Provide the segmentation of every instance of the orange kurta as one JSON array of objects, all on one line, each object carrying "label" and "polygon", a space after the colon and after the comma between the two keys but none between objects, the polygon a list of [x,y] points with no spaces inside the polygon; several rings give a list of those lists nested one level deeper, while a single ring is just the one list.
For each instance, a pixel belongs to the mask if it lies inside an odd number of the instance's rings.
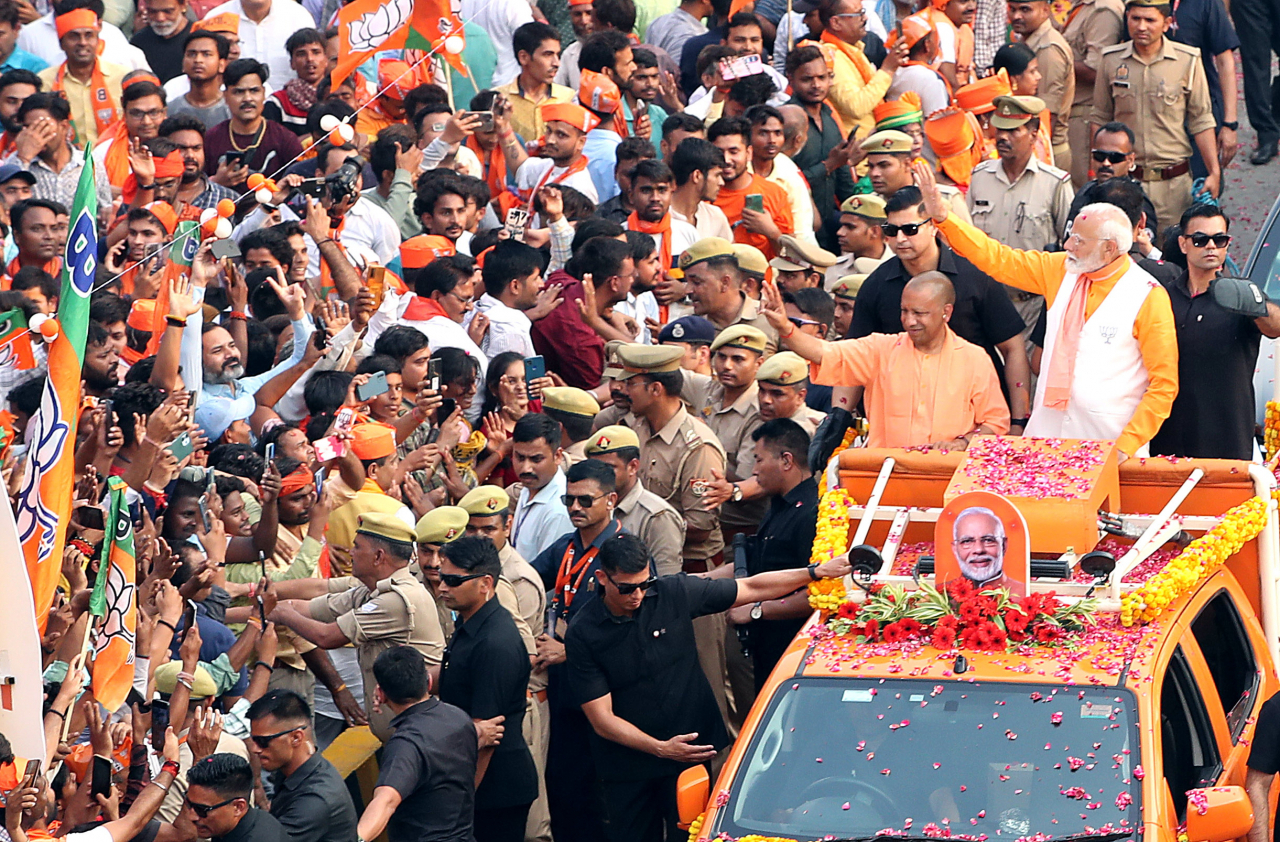
[{"label": "orange kurta", "polygon": [[773,246],[765,236],[747,231],[742,221],[746,195],[763,194],[763,211],[770,215],[783,234],[793,234],[795,230],[789,199],[783,188],[753,173],[751,185],[743,190],[731,190],[726,187],[722,188],[714,202],[726,215],[734,231],[734,241],[754,246],[771,259],[777,255]]},{"label": "orange kurta", "polygon": [[962,339],[947,327],[947,338],[940,353],[926,354],[917,349],[907,334],[872,334],[862,338],[825,343],[823,362],[812,367],[812,381],[820,385],[865,386],[864,400],[870,425],[867,447],[918,447],[967,435],[983,424],[1001,435],[1008,433],[1011,418],[994,368],[985,350]]},{"label": "orange kurta", "polygon": [[[1132,453],[1152,439],[1169,413],[1178,389],[1177,355],[1169,352],[1177,348],[1176,327],[1167,293],[1157,287],[1141,306],[1133,326],[1133,336],[1138,342],[1149,379],[1148,389],[1116,444],[1121,451]],[[938,227],[952,249],[998,281],[1022,290],[1044,295],[1047,307],[1051,307],[1064,280],[1066,253],[1016,250],[990,238],[980,230],[951,214]],[[1086,303],[1086,319],[1094,313],[1115,285],[1118,277],[1095,281],[1090,287]]]}]

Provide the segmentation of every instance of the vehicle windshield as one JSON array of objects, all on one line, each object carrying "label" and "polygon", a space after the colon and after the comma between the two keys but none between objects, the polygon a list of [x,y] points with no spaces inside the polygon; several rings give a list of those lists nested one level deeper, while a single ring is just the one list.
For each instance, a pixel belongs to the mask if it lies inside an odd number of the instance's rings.
[{"label": "vehicle windshield", "polygon": [[738,770],[728,803],[718,814],[714,831],[734,837],[756,834],[804,841],[870,835],[886,829],[920,835],[931,823],[953,835],[1013,839],[1038,833],[1054,837],[1139,826],[1141,782],[1132,773],[1139,760],[1134,697],[1126,689],[1059,685],[833,678],[802,678],[779,687]]}]

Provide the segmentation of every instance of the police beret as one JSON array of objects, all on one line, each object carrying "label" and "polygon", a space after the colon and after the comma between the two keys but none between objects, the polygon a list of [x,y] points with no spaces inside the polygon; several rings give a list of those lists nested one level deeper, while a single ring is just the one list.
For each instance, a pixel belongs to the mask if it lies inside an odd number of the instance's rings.
[{"label": "police beret", "polygon": [[[178,675],[182,670],[182,660],[170,660],[156,668],[154,675],[156,689],[160,694],[171,695],[177,685]],[[197,665],[194,674],[190,696],[192,700],[209,698],[218,695],[216,683],[207,670],[201,665]]]},{"label": "police beret", "polygon": [[993,101],[994,113],[991,118],[991,125],[997,129],[1009,130],[1018,128],[1023,125],[1033,116],[1037,116],[1046,109],[1046,103],[1038,97],[1030,96],[1022,96],[1004,95],[996,97]]},{"label": "police beret", "polygon": [[625,448],[639,448],[639,440],[637,434],[629,428],[621,425],[611,425],[600,429],[589,438],[585,447],[585,453],[590,456],[615,452]]},{"label": "police beret", "polygon": [[587,392],[577,387],[548,387],[543,390],[542,402],[544,409],[550,409],[581,416],[593,417],[600,412],[599,403]]},{"label": "police beret", "polygon": [[735,324],[720,332],[711,346],[712,351],[725,347],[741,348],[761,354],[765,352],[768,341],[766,334],[757,328],[747,324]]},{"label": "police beret", "polygon": [[758,371],[756,377],[758,381],[771,383],[779,385],[795,385],[807,379],[809,372],[809,367],[807,362],[795,352],[785,351],[775,354],[763,362]]},{"label": "police beret", "polygon": [[625,344],[618,349],[618,356],[624,370],[614,379],[624,380],[641,373],[660,373],[678,370],[685,350],[676,346],[657,345],[653,346],[638,344]]},{"label": "police beret", "polygon": [[838,257],[816,245],[802,241],[790,235],[782,235],[779,240],[778,256],[768,263],[772,268],[782,271],[802,271],[827,268],[837,262]]},{"label": "police beret", "polygon": [[872,134],[860,144],[860,149],[870,154],[881,153],[911,153],[913,142],[911,136],[903,132],[895,130],[883,130]]},{"label": "police beret", "polygon": [[357,532],[386,540],[403,543],[410,544],[414,541],[414,530],[394,513],[368,512],[358,516]]},{"label": "police beret", "polygon": [[842,213],[848,213],[861,216],[868,219],[882,221],[887,218],[885,199],[877,194],[871,193],[851,196],[842,204],[840,209]]},{"label": "police beret", "polygon": [[469,521],[469,515],[466,509],[456,506],[442,506],[432,510],[423,516],[416,525],[415,536],[418,543],[431,544],[443,544],[448,543],[462,536]]},{"label": "police beret", "polygon": [[867,274],[854,274],[840,277],[833,286],[831,292],[834,297],[849,300],[856,300],[857,295],[860,288],[867,277]]},{"label": "police beret", "polygon": [[708,237],[697,241],[680,255],[678,262],[678,267],[683,270],[704,261],[719,258],[734,256],[733,244],[726,239],[715,237]]},{"label": "police beret", "polygon": [[510,509],[510,497],[503,488],[493,485],[483,485],[471,490],[459,500],[457,506],[472,516],[488,516],[504,514]]},{"label": "police beret", "polygon": [[716,331],[714,325],[706,318],[691,315],[682,317],[664,326],[660,332],[658,338],[658,343],[679,342],[690,344],[704,344],[708,345],[714,340]]},{"label": "police beret", "polygon": [[740,271],[754,274],[764,278],[768,273],[768,258],[757,248],[748,244],[740,243],[733,243],[733,252]]}]

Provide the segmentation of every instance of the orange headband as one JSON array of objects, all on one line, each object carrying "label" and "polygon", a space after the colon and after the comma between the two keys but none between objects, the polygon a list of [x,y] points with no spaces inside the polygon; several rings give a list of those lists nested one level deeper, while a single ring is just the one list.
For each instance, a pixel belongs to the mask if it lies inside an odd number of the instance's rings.
[{"label": "orange headband", "polygon": [[76,29],[88,28],[97,30],[99,26],[98,16],[91,10],[82,8],[70,11],[56,17],[55,22],[56,30],[59,38]]},{"label": "orange headband", "polygon": [[181,176],[185,169],[185,163],[180,150],[173,150],[166,156],[162,158],[154,158],[155,178],[169,178]]},{"label": "orange headband", "polygon": [[304,465],[300,465],[297,469],[282,479],[282,483],[280,495],[283,496],[295,493],[314,483],[314,476],[308,468]]},{"label": "orange headband", "polygon": [[135,83],[142,82],[149,82],[159,87],[162,85],[158,77],[148,73],[140,73],[131,77],[122,83],[122,90],[126,90]]}]

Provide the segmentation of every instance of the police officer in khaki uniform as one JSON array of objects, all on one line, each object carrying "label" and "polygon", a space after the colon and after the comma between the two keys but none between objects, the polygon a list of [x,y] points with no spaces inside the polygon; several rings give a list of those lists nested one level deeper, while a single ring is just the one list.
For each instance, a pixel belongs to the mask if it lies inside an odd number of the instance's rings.
[{"label": "police officer in khaki uniform", "polygon": [[829,337],[832,341],[843,339],[847,334],[851,325],[857,295],[868,274],[854,274],[840,277],[831,288],[834,302],[834,320],[832,330]]},{"label": "police officer in khaki uniform", "polygon": [[824,288],[831,293],[836,280],[851,274],[868,274],[894,255],[885,242],[882,226],[886,219],[885,199],[877,193],[853,195],[842,203],[837,238],[841,245],[842,253],[832,265],[825,270]]},{"label": "police officer in khaki uniform", "polygon": [[[860,144],[860,149],[865,152],[868,173],[874,192],[887,201],[898,189],[915,184],[911,169],[913,141],[910,135],[900,131],[890,129],[876,132]],[[955,213],[963,220],[971,221],[962,191],[952,185],[937,184],[943,198],[947,201],[950,212]]]},{"label": "police officer in khaki uniform", "polygon": [[594,420],[601,410],[599,405],[591,394],[579,388],[566,386],[554,387],[543,389],[542,407],[544,412],[559,422],[563,431],[561,469],[565,470],[586,458],[584,453],[585,441],[590,434]]},{"label": "police officer in khaki uniform", "polygon": [[762,419],[766,421],[776,418],[787,418],[797,422],[811,437],[826,414],[806,406],[805,398],[807,393],[809,366],[798,354],[788,351],[776,354],[762,363],[756,375],[759,386],[758,400]]},{"label": "police officer in khaki uniform", "polygon": [[586,450],[588,457],[604,462],[614,468],[619,499],[615,507],[615,516],[625,530],[641,538],[650,551],[660,576],[678,574],[683,566],[682,554],[686,531],[683,518],[672,505],[645,488],[639,477],[640,463],[640,444],[636,432],[626,427],[614,425],[600,429],[587,441]]},{"label": "police officer in khaki uniform", "polygon": [[1072,153],[1068,135],[1068,127],[1072,106],[1075,100],[1075,61],[1071,47],[1054,25],[1049,0],[1010,0],[1008,7],[1011,28],[1036,55],[1041,78],[1037,93],[1051,115],[1051,139],[1055,165],[1070,172],[1072,164]]},{"label": "police officer in khaki uniform", "polygon": [[[638,420],[635,430],[640,446],[639,480],[651,491],[674,507],[686,522],[686,533],[683,552],[683,565],[685,572],[700,572],[718,567],[723,561],[724,543],[720,528],[718,509],[705,507],[703,500],[711,483],[725,471],[725,452],[720,442],[708,425],[686,409],[680,395],[687,372],[680,369],[683,350],[675,346],[648,346],[629,343],[617,351],[624,370],[617,376],[625,382],[632,409]],[[724,679],[726,659],[724,634],[726,626],[723,616],[713,615],[693,621],[700,663],[716,696],[722,715],[729,721]]]},{"label": "police officer in khaki uniform", "polygon": [[837,257],[814,243],[799,240],[790,235],[783,235],[779,240],[778,255],[768,263],[775,271],[775,280],[784,291],[792,292],[805,287],[822,288],[825,271],[836,262]]},{"label": "police officer in khaki uniform", "polygon": [[[748,299],[758,301],[762,292],[763,281],[769,275],[769,262],[764,253],[757,248],[745,243],[733,243],[732,247],[742,278],[742,288]],[[751,320],[742,319],[743,323],[751,323],[763,330],[762,323],[767,326],[767,320],[754,316]]]},{"label": "police officer in khaki uniform", "polygon": [[1073,0],[1062,35],[1070,47],[1074,58],[1075,91],[1070,113],[1068,132],[1069,145],[1073,151],[1069,167],[1074,188],[1079,190],[1089,179],[1091,137],[1089,129],[1095,79],[1101,64],[1102,49],[1119,43],[1124,34],[1124,6],[1122,0]]},{"label": "police officer in khaki uniform", "polygon": [[420,651],[430,667],[441,664],[445,641],[432,596],[408,568],[414,549],[415,531],[394,514],[372,512],[360,515],[351,553],[353,576],[316,582],[317,587],[327,587],[329,593],[305,601],[294,599],[281,601],[269,619],[288,627],[320,648],[332,649],[354,643],[362,673],[366,708],[371,730],[384,742],[390,735],[390,711],[374,712],[376,681],[371,670],[375,660],[384,650],[406,644]]},{"label": "police officer in khaki uniform", "polygon": [[633,428],[637,420],[630,410],[630,404],[625,392],[625,384],[616,377],[623,371],[617,356],[617,349],[626,343],[621,340],[610,340],[605,347],[605,367],[602,373],[603,380],[608,383],[612,405],[600,411],[593,420],[592,427],[593,432],[610,425],[619,424]]},{"label": "police officer in khaki uniform", "polygon": [[1219,195],[1221,179],[1210,94],[1198,50],[1165,37],[1172,6],[1152,0],[1135,0],[1126,5],[1126,27],[1132,41],[1105,49],[1095,85],[1091,137],[1098,127],[1113,120],[1124,122],[1136,133],[1135,156],[1137,165],[1131,175],[1141,182],[1162,227],[1176,224],[1191,203],[1190,159],[1192,150],[1188,135],[1193,138],[1209,171],[1204,186],[1215,197]]},{"label": "police officer in khaki uniform", "polygon": [[[546,595],[541,578],[531,565],[514,549],[509,540],[510,497],[500,486],[484,485],[471,490],[459,500],[457,507],[469,515],[464,534],[487,537],[495,544],[502,567],[502,578],[512,586],[518,613],[512,616],[537,633],[542,633],[545,622]],[[549,715],[547,709],[547,677],[545,669],[533,669],[529,683],[529,701],[524,722],[524,737],[534,758],[539,778],[539,795],[530,808],[525,840],[550,840],[550,819],[546,801],[545,770]]]}]

